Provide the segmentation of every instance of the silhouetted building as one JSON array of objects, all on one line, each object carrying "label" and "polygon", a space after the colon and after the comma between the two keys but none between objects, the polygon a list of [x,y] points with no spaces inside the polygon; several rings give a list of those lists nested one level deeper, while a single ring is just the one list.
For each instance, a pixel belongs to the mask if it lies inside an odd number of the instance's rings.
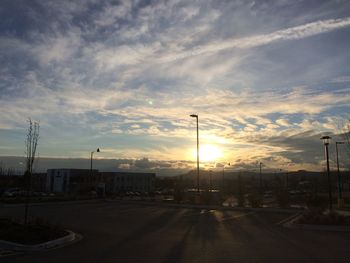
[{"label": "silhouetted building", "polygon": [[108,188],[113,192],[124,192],[128,191],[141,192],[153,192],[155,189],[155,173],[141,173],[133,172],[135,173],[129,172],[108,172],[104,173],[100,173],[106,182],[106,187],[108,192]]},{"label": "silhouetted building", "polygon": [[107,193],[132,191],[137,192],[151,192],[155,190],[155,173],[108,172],[100,172],[97,170],[92,170],[92,174],[90,169],[48,169],[46,179],[46,191],[59,193],[70,192],[80,192],[103,189],[102,191]]}]

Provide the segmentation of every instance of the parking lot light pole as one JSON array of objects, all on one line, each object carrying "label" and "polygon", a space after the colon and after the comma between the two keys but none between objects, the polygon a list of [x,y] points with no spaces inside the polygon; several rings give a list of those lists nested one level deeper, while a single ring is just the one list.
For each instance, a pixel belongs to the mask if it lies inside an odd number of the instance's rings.
[{"label": "parking lot light pole", "polygon": [[198,119],[198,115],[194,114],[191,114],[190,117],[196,118],[197,130],[197,190],[198,194],[200,192],[199,181],[199,134]]},{"label": "parking lot light pole", "polygon": [[339,192],[338,201],[338,206],[341,207],[342,207],[343,200],[342,199],[342,191],[341,176],[339,167],[339,163],[338,146],[340,144],[344,144],[344,142],[340,141],[342,142],[337,141],[336,144],[336,154],[337,166],[338,182],[338,194]]},{"label": "parking lot light pole", "polygon": [[260,162],[259,165],[259,189],[261,195],[262,193],[262,162]]},{"label": "parking lot light pole", "polygon": [[[224,186],[225,174],[225,168],[226,164],[223,165],[222,178],[222,193],[224,192],[225,184]],[[228,166],[230,166],[230,163],[227,163]]]},{"label": "parking lot light pole", "polygon": [[329,142],[331,138],[330,136],[325,136],[321,137],[321,141],[322,139],[325,147],[325,151],[327,167],[328,186],[329,190],[329,209],[332,210],[332,193],[331,182],[330,175],[329,158],[329,152],[328,150]]},{"label": "parking lot light pole", "polygon": [[210,189],[209,192],[213,191],[212,190],[212,186],[213,188],[212,183],[212,170],[209,170],[209,174],[210,178],[209,177],[210,181],[209,183],[210,187],[209,185]]},{"label": "parking lot light pole", "polygon": [[[93,164],[93,157],[94,151],[92,151],[90,157],[90,176],[92,181],[93,172],[92,174]],[[100,150],[101,149],[97,148],[96,152],[100,152]]]}]

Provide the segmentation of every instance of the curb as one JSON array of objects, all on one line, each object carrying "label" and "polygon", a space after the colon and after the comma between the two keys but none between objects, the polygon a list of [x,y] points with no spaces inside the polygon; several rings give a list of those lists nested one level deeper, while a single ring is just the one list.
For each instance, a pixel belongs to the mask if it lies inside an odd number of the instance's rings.
[{"label": "curb", "polygon": [[0,248],[4,250],[14,251],[29,252],[34,252],[41,251],[65,245],[74,241],[78,238],[77,234],[69,230],[65,230],[69,233],[65,236],[57,239],[42,243],[34,245],[25,245],[18,243],[1,240],[0,241]]},{"label": "curb", "polygon": [[[102,201],[102,199],[96,200],[98,199],[91,199],[87,200],[74,200],[60,201],[42,202],[30,203],[30,206],[36,206],[55,205],[60,205],[79,204],[98,203],[101,201]],[[25,203],[0,203],[0,206],[3,208],[14,208],[25,205],[23,204]]]},{"label": "curb", "polygon": [[163,203],[153,202],[141,201],[123,200],[119,200],[107,199],[104,201],[109,202],[115,202],[129,204],[135,204],[153,206],[171,207],[176,208],[182,208],[199,209],[220,210],[242,211],[259,212],[266,212],[283,213],[294,214],[302,211],[304,210],[298,209],[294,209],[266,208],[262,208],[240,207],[229,207],[214,205],[199,205],[185,204]]},{"label": "curb", "polygon": [[350,232],[350,227],[348,226],[337,226],[323,225],[319,225],[299,224],[295,222],[303,215],[299,214],[292,219],[286,222],[281,222],[282,226],[288,228],[292,229],[309,230],[329,231],[340,232]]}]

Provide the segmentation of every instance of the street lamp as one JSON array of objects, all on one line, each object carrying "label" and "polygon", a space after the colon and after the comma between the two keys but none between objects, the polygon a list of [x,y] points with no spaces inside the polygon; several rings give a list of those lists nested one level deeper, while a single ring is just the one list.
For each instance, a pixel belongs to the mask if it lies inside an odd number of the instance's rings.
[{"label": "street lamp", "polygon": [[[222,194],[224,191],[224,182],[225,172],[225,168],[226,164],[223,165],[222,180]],[[230,163],[227,163],[228,166],[230,166]]]},{"label": "street lamp", "polygon": [[212,190],[212,170],[209,170],[209,174],[210,178],[208,179],[210,179],[209,183],[210,187],[209,185],[210,189],[209,192],[213,191]]},{"label": "street lamp", "polygon": [[196,118],[197,130],[197,190],[198,194],[200,192],[199,183],[199,134],[198,119],[198,115],[194,114],[191,114],[190,117]]},{"label": "street lamp", "polygon": [[[91,179],[93,174],[92,172],[93,164],[92,166],[93,162],[93,157],[94,151],[92,151],[90,157],[91,157],[90,160],[90,171]],[[100,150],[101,149],[97,148],[96,152],[100,152]]]},{"label": "street lamp", "polygon": [[329,197],[329,208],[331,211],[332,207],[332,196],[331,181],[330,176],[329,159],[329,155],[328,148],[329,142],[331,138],[330,136],[324,136],[320,138],[323,142],[325,147],[326,160],[327,164],[327,173],[328,179]]},{"label": "street lamp", "polygon": [[262,162],[259,162],[259,186],[260,194],[262,194]]},{"label": "street lamp", "polygon": [[345,142],[340,141],[342,142],[337,141],[336,144],[336,154],[337,166],[338,182],[338,189],[339,193],[338,200],[338,206],[341,207],[342,207],[343,203],[342,196],[342,191],[341,180],[341,176],[339,166],[338,148],[338,144],[344,144]]}]

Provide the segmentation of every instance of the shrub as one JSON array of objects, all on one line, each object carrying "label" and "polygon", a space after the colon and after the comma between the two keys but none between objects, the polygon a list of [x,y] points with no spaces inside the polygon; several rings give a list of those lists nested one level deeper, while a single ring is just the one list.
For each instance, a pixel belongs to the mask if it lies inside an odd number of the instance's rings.
[{"label": "shrub", "polygon": [[290,202],[289,198],[289,194],[288,191],[284,190],[277,192],[277,194],[276,199],[279,206],[279,207],[284,208],[290,207],[289,206]]},{"label": "shrub", "polygon": [[298,223],[305,224],[326,225],[349,225],[350,223],[345,216],[339,214],[333,211],[332,211],[328,213],[324,213],[319,210],[307,210],[298,221]]},{"label": "shrub", "polygon": [[244,207],[245,205],[245,198],[243,193],[239,193],[238,195],[237,193],[237,198],[238,206],[240,207]]},{"label": "shrub", "polygon": [[318,194],[314,194],[312,195],[307,197],[306,199],[306,203],[307,207],[311,210],[313,210],[316,212],[322,213],[326,208],[327,206],[327,200],[324,196],[316,195]]},{"label": "shrub", "polygon": [[262,200],[261,195],[254,193],[248,195],[248,201],[251,207],[258,208],[256,207],[261,207],[262,205]]}]

